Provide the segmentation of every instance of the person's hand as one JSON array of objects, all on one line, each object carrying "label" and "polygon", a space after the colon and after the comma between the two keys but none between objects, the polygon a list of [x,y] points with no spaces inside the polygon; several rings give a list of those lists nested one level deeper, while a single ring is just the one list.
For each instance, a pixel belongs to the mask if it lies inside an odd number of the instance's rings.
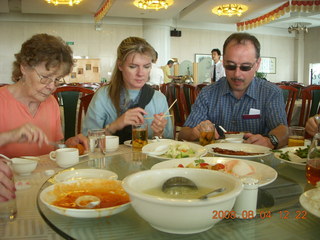
[{"label": "person's hand", "polygon": [[167,123],[167,120],[163,117],[164,115],[164,113],[159,113],[161,114],[154,114],[154,119],[151,124],[151,128],[153,131],[154,136],[162,136],[164,129]]},{"label": "person's hand", "polygon": [[313,117],[311,117],[307,120],[305,129],[309,135],[314,136],[318,131],[318,126],[319,126],[318,122],[315,117],[314,115]]},{"label": "person's hand", "polygon": [[[200,122],[197,126],[192,129],[192,132],[195,137],[196,135],[196,138],[199,138],[200,136],[201,128],[202,130],[203,126],[211,125],[213,124],[210,120],[207,120]],[[215,130],[215,139],[218,139],[220,137],[216,129]]]},{"label": "person's hand", "polygon": [[79,134],[66,140],[65,144],[68,146],[76,146],[78,144],[82,144],[84,146],[85,150],[85,151],[89,150],[88,138],[82,134]]},{"label": "person's hand", "polygon": [[144,115],[147,115],[147,112],[143,109],[139,107],[137,108],[129,109],[123,114],[114,122],[112,123],[113,131],[114,132],[118,130],[120,130],[129,125],[133,125],[142,124],[144,121]]},{"label": "person's hand", "polygon": [[18,142],[22,143],[23,142],[34,143],[38,143],[39,146],[42,146],[44,144],[48,144],[48,139],[46,135],[41,129],[34,125],[30,123],[25,124],[20,127],[15,129],[14,129],[9,132],[8,132],[10,140],[10,142]]},{"label": "person's hand", "polygon": [[245,141],[244,139],[243,143],[245,143],[254,144],[264,146],[273,149],[274,147],[270,141],[270,139],[259,134],[246,133],[244,136]]},{"label": "person's hand", "polygon": [[15,192],[16,191],[14,183],[11,179],[14,177],[10,168],[7,164],[5,160],[1,159],[0,162],[0,202],[4,202],[7,201],[16,197]]}]

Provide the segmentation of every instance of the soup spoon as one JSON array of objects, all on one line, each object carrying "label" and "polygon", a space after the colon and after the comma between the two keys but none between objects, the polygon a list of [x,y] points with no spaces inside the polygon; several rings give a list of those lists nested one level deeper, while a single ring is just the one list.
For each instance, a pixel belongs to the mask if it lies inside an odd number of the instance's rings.
[{"label": "soup spoon", "polygon": [[198,188],[195,183],[191,180],[187,178],[179,176],[180,177],[173,177],[166,180],[162,186],[162,190],[165,194],[166,193],[174,195],[177,195],[182,193],[182,191],[181,187],[185,187],[188,188],[195,190],[199,189]]},{"label": "soup spoon", "polygon": [[82,208],[85,208],[90,209],[95,207],[100,204],[101,201],[100,200],[98,197],[91,195],[85,195],[78,197],[75,201],[76,205]]},{"label": "soup spoon", "polygon": [[11,162],[12,162],[12,160],[6,156],[2,154],[0,154],[0,158],[1,157]]},{"label": "soup spoon", "polygon": [[226,190],[226,188],[222,187],[224,188],[219,188],[209,192],[210,193],[208,193],[204,195],[199,197],[199,199],[204,200],[208,198],[209,197],[213,196]]}]

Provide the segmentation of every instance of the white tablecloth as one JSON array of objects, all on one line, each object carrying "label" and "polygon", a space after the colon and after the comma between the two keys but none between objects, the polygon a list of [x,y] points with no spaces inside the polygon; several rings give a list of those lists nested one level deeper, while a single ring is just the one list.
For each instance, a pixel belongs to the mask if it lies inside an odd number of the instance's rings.
[{"label": "white tablecloth", "polygon": [[[56,172],[63,169],[57,166],[55,162],[49,159],[48,155],[41,156],[36,169],[30,176],[15,176],[16,185],[18,188],[16,192],[17,200],[17,212],[18,210],[17,218],[12,222],[8,223],[5,225],[0,225],[0,240],[58,240],[63,239],[48,226],[41,217],[37,209],[36,200],[38,192],[43,183],[50,177],[45,174],[45,170],[52,169]],[[111,155],[129,152],[132,151],[130,147],[124,145],[120,145],[119,149],[115,152],[107,154]],[[88,160],[88,157],[84,157],[79,159],[81,161]]]}]

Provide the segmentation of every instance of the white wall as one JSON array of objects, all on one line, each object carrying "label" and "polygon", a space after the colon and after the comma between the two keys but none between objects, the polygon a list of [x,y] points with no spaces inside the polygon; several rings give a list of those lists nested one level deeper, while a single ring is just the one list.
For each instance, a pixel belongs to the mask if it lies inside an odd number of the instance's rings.
[{"label": "white wall", "polygon": [[[96,31],[93,23],[81,23],[59,22],[52,23],[43,21],[42,22],[30,21],[10,21],[1,19],[0,22],[0,83],[10,83],[11,72],[14,53],[18,52],[20,47],[23,42],[34,34],[44,32],[60,36],[66,41],[74,41],[73,50],[75,56],[87,56],[91,58],[101,58],[101,77],[108,77],[108,72],[111,72],[115,61],[116,53],[116,48],[123,39],[129,36],[136,36],[143,37],[143,30],[142,21],[131,22],[126,24],[125,20],[119,24],[112,23],[108,24],[103,24],[101,31]],[[189,60],[193,62],[195,53],[206,53],[210,54],[212,48],[218,48],[222,50],[223,42],[231,33],[230,31],[199,29],[194,29],[187,27],[179,28],[182,32],[182,37],[171,37],[171,57],[177,57],[181,63],[184,60]],[[277,61],[277,70],[276,74],[268,74],[267,79],[274,82],[297,80],[292,69],[294,69],[294,37],[265,34],[255,34],[261,43],[261,56],[276,57]]]}]

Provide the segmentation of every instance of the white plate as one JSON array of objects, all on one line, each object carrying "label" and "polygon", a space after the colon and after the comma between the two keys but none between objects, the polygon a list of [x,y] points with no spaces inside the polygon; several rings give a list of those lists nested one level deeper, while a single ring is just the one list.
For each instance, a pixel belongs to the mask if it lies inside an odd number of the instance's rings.
[{"label": "white plate", "polygon": [[118,175],[112,171],[100,169],[67,169],[69,170],[64,170],[55,175],[54,178],[53,182],[62,182],[74,180],[96,178],[108,179],[112,179],[116,180],[118,177]]},{"label": "white plate", "polygon": [[[108,208],[88,209],[78,209],[59,207],[51,204],[52,202],[56,200],[56,196],[52,192],[55,186],[56,185],[51,185],[43,190],[40,194],[40,199],[42,202],[44,204],[51,210],[61,215],[79,218],[97,218],[109,216],[114,215],[121,212],[125,210],[130,206],[130,202],[117,206]],[[63,184],[73,183],[76,181],[70,181],[68,182],[64,182]],[[89,179],[84,180],[85,181]],[[62,183],[57,183],[60,184]]]},{"label": "white plate", "polygon": [[[207,149],[201,145],[189,142],[184,142],[172,140],[166,140],[168,141],[156,142],[146,145],[142,148],[142,152],[151,152],[155,150],[158,146],[166,144],[187,144],[191,149],[195,151],[195,155],[191,157],[198,157],[203,156],[207,154]],[[149,155],[155,158],[164,159],[171,159],[170,157],[166,157],[165,155],[154,156],[156,155]]]},{"label": "white plate", "polygon": [[88,152],[84,152],[84,154],[78,156],[80,157],[84,157],[89,155],[89,150]]},{"label": "white plate", "polygon": [[[277,173],[273,168],[264,164],[248,160],[232,158],[214,157],[201,157],[205,162],[211,165],[213,165],[217,163],[225,163],[232,160],[237,160],[242,161],[253,167],[255,169],[255,173],[247,176],[249,176],[255,178],[259,180],[259,187],[261,187],[271,183],[275,180],[276,180],[278,174]],[[195,158],[175,159],[174,159],[158,163],[154,165],[151,169],[173,168],[178,167],[179,164],[183,164],[185,166],[197,159],[199,159],[194,157]]]},{"label": "white plate", "polygon": [[[238,158],[251,159],[249,158],[263,157],[268,155],[272,153],[270,148],[258,145],[242,143],[216,143],[208,145],[205,146],[209,153],[211,153],[218,156],[229,157]],[[242,151],[250,153],[260,153],[262,154],[252,155],[231,155],[216,153],[213,150],[214,147],[231,150],[238,151]]]},{"label": "white plate", "polygon": [[320,217],[320,200],[317,202],[318,206],[319,207],[315,207],[314,204],[314,200],[311,199],[312,196],[316,193],[320,194],[320,189],[316,188],[317,189],[312,189],[305,192],[301,195],[299,199],[300,203],[304,209],[305,209],[309,212],[318,217]]},{"label": "white plate", "polygon": [[[306,163],[303,163],[291,161],[280,158],[280,152],[274,152],[274,156],[281,161],[297,169],[301,170],[305,170],[306,167]],[[287,147],[279,149],[280,150],[284,153],[288,151],[292,153],[294,153],[297,149],[302,148],[302,149],[306,147],[300,146],[298,147]],[[305,160],[307,160],[306,158]]]}]

